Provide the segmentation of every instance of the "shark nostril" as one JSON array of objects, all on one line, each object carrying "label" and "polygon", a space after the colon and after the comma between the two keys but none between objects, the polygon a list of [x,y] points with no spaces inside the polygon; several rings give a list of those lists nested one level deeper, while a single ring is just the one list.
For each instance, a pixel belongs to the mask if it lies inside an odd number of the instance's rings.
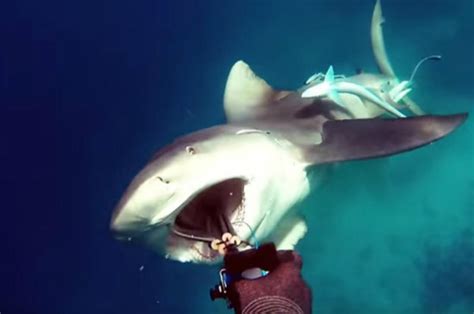
[{"label": "shark nostril", "polygon": [[166,184],[168,184],[171,182],[168,180],[166,180],[161,177],[162,176],[158,176],[155,178]]}]

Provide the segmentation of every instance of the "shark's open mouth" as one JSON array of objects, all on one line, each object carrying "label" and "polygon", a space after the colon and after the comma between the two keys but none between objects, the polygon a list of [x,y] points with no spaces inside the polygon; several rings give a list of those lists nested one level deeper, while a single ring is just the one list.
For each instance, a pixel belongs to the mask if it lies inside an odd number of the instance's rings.
[{"label": "shark's open mouth", "polygon": [[244,189],[246,181],[238,178],[234,178],[223,181],[208,188],[198,194],[184,207],[176,218],[173,227],[173,232],[179,236],[194,240],[211,241],[214,239],[220,239],[223,233],[229,232],[235,234],[231,221],[231,219],[239,219],[243,214],[244,206]]}]

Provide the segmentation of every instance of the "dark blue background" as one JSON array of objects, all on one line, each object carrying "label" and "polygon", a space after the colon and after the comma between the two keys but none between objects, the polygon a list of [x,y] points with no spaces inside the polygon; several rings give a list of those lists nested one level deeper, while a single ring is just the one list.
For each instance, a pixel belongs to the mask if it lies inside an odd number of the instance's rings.
[{"label": "dark blue background", "polygon": [[[274,85],[294,89],[316,70],[324,71],[329,64],[334,64],[337,72],[350,73],[359,66],[375,71],[368,40],[368,29],[373,1],[247,1],[236,3],[228,1],[20,1],[0,4],[0,161],[2,198],[0,216],[1,255],[0,266],[0,313],[198,313],[223,310],[224,304],[211,304],[207,298],[208,289],[217,279],[215,268],[170,262],[141,248],[128,247],[113,240],[107,230],[112,209],[129,181],[154,151],[180,134],[223,122],[222,95],[228,70],[235,61],[242,58]],[[406,76],[419,58],[432,53],[442,53],[446,61],[423,69],[418,89],[433,89],[434,97],[442,92],[436,86],[473,100],[473,1],[419,1],[417,6],[411,5],[414,1],[384,1],[385,12],[390,12],[390,28],[386,28],[387,46],[394,47],[403,42],[408,46],[389,51],[395,66]],[[443,103],[430,107],[433,112],[453,112],[470,110],[470,105]],[[469,255],[463,265],[473,262]]]}]

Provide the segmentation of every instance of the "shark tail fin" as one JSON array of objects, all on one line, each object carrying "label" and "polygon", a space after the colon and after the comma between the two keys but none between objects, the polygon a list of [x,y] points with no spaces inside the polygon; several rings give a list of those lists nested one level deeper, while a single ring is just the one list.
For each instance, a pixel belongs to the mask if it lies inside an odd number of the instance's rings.
[{"label": "shark tail fin", "polygon": [[371,24],[371,37],[372,49],[375,60],[380,72],[388,76],[392,77],[396,77],[395,73],[390,62],[385,48],[383,32],[382,25],[385,21],[382,11],[380,0],[376,0],[376,3],[374,7],[372,19]]},{"label": "shark tail fin", "polygon": [[[392,77],[396,77],[396,75],[389,60],[385,47],[382,25],[385,21],[382,11],[380,0],[376,0],[376,5],[375,3],[371,24],[371,41],[373,54],[378,68],[380,72],[388,76]],[[423,115],[424,111],[420,107],[418,104],[408,97],[403,98],[403,102],[410,111],[416,115]],[[429,59],[440,59],[438,56],[434,56]]]},{"label": "shark tail fin", "polygon": [[343,161],[376,158],[396,154],[414,149],[431,143],[445,136],[453,131],[465,121],[468,115],[467,113],[439,116],[428,115],[403,119],[364,119],[328,121],[324,123],[322,131],[322,144],[309,146],[304,151],[305,159],[309,166],[319,164],[338,162]]}]

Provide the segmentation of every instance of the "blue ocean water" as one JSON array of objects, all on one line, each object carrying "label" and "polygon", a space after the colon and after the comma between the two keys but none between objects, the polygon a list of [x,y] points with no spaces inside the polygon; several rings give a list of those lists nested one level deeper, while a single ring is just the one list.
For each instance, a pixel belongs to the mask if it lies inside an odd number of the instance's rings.
[{"label": "blue ocean water", "polygon": [[[368,34],[373,0],[237,1],[82,1],[78,2],[17,0],[0,4],[0,48],[1,206],[0,313],[228,313],[223,302],[210,302],[207,290],[217,282],[217,267],[185,264],[169,261],[142,248],[126,246],[113,240],[108,229],[111,212],[127,184],[157,148],[190,131],[225,122],[221,101],[228,70],[236,60],[243,59],[274,87],[297,88],[312,74],[333,64],[337,72],[351,74],[357,68],[375,72]],[[338,164],[328,181],[306,203],[304,212],[310,231],[297,247],[304,259],[303,275],[313,289],[314,313],[472,313],[474,307],[474,125],[472,116],[459,130],[434,145],[388,159]],[[386,0],[382,2],[386,23],[384,27],[387,51],[398,74],[407,77],[419,58],[435,53],[443,55],[443,61],[425,66],[418,75],[413,96],[429,113],[473,112],[474,98],[474,1],[430,1]]]}]

